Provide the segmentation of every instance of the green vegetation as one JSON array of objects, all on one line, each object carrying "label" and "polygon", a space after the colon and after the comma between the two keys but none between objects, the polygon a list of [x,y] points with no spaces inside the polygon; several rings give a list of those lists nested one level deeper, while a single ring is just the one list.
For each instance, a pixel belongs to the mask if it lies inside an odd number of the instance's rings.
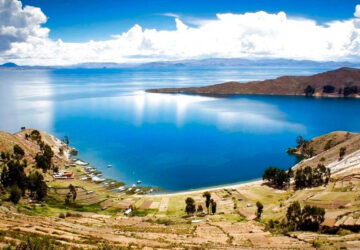
[{"label": "green vegetation", "polygon": [[38,153],[35,157],[36,164],[38,168],[40,168],[45,172],[50,169],[51,169],[52,165],[52,158],[54,155],[54,154],[50,146],[46,144],[45,145],[40,147],[41,149],[41,153]]},{"label": "green vegetation", "polygon": [[278,188],[282,188],[281,189],[288,185],[290,181],[290,177],[288,173],[285,171],[281,169],[279,169],[275,167],[270,167],[266,169],[263,175],[263,180],[266,180],[270,182],[270,184]]},{"label": "green vegetation", "polygon": [[21,197],[22,193],[22,192],[18,186],[15,185],[11,187],[10,192],[10,198],[9,198],[13,203],[17,204],[19,201]]},{"label": "green vegetation", "polygon": [[263,211],[263,204],[259,201],[256,202],[257,210],[257,219],[260,219]]},{"label": "green vegetation", "polygon": [[335,87],[331,85],[326,85],[324,86],[323,87],[323,93],[334,93],[335,91]]},{"label": "green vegetation", "polygon": [[350,86],[348,87],[344,87],[343,94],[345,97],[350,95],[353,94],[357,94],[358,92],[358,86]]},{"label": "green vegetation", "polygon": [[[9,189],[10,187],[10,200],[16,203],[19,201],[20,197],[25,195],[27,189],[30,193],[30,197],[40,201],[44,199],[47,195],[47,186],[42,175],[36,171],[31,173],[27,177],[24,170],[27,166],[27,161],[25,160],[20,161],[24,154],[24,150],[20,146],[16,145],[14,147],[14,154],[9,156],[4,154],[3,163],[5,164],[2,170],[0,177],[0,181],[3,187]],[[20,196],[18,196],[18,190],[20,190]]]},{"label": "green vegetation", "polygon": [[186,205],[185,210],[188,215],[195,213],[196,209],[195,202],[193,198],[189,197],[185,200]]},{"label": "green vegetation", "polygon": [[310,85],[308,85],[304,90],[305,95],[308,96],[312,96],[315,92],[315,88],[314,88]]},{"label": "green vegetation", "polygon": [[204,192],[202,196],[205,197],[206,201],[205,199],[205,204],[209,215],[209,211],[211,196],[210,192]]},{"label": "green vegetation", "polygon": [[212,198],[210,202],[211,208],[212,215],[213,214],[215,214],[217,209],[217,204]]},{"label": "green vegetation", "polygon": [[325,209],[314,206],[306,205],[302,210],[300,204],[298,201],[294,202],[288,207],[286,215],[287,221],[287,228],[294,231],[298,230],[311,231],[315,231],[319,230],[320,224],[324,221]]},{"label": "green vegetation", "polygon": [[323,164],[318,164],[318,166],[314,169],[309,166],[308,166],[303,169],[299,169],[296,171],[295,178],[295,187],[298,189],[313,187],[315,187],[326,184],[329,182],[330,178],[330,169],[326,168]]},{"label": "green vegetation", "polygon": [[24,154],[25,154],[24,150],[18,145],[16,145],[18,144],[14,145],[13,150],[15,158],[19,159],[23,158]]}]

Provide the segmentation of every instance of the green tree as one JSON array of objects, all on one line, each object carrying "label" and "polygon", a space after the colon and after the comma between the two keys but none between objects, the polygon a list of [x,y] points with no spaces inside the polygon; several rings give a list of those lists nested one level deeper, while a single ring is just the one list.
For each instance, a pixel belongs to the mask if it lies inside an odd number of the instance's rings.
[{"label": "green tree", "polygon": [[259,201],[256,202],[257,210],[257,219],[260,219],[263,211],[263,204]]},{"label": "green tree", "polygon": [[76,189],[71,183],[69,186],[69,190],[72,195],[73,202],[75,202],[77,195]]},{"label": "green tree", "polygon": [[11,187],[10,194],[10,198],[9,198],[13,203],[17,204],[19,201],[21,197],[22,193],[21,189],[17,186],[15,185]]},{"label": "green tree", "polygon": [[335,87],[331,85],[326,85],[324,86],[323,87],[323,93],[334,93],[335,91]]},{"label": "green tree", "polygon": [[25,153],[23,149],[18,145],[16,145],[18,144],[14,145],[13,150],[14,154],[17,159],[21,159],[24,155]]},{"label": "green tree", "polygon": [[210,192],[207,191],[203,193],[203,197],[205,197],[206,201],[205,199],[205,204],[209,215],[209,211],[210,203],[211,196]]},{"label": "green tree", "polygon": [[188,215],[195,213],[196,209],[195,202],[193,198],[189,197],[185,200],[186,205],[185,210]]},{"label": "green tree", "polygon": [[30,138],[34,141],[38,142],[38,144],[41,140],[41,135],[39,131],[37,130],[32,130],[32,132],[30,134]]},{"label": "green tree", "polygon": [[301,224],[301,208],[300,203],[296,201],[297,202],[294,202],[288,207],[287,211],[286,216],[288,223],[292,229],[296,231]]},{"label": "green tree", "polygon": [[315,92],[315,88],[314,88],[310,85],[308,85],[304,90],[305,95],[308,96],[312,96]]},{"label": "green tree", "polygon": [[212,214],[215,214],[217,209],[217,204],[212,198],[210,202],[211,204],[211,210]]},{"label": "green tree", "polygon": [[72,196],[73,195],[69,192],[68,192],[65,198],[65,204],[68,205],[70,204],[70,200]]},{"label": "green tree", "polygon": [[324,220],[325,218],[325,209],[314,206],[307,205],[302,209],[301,216],[302,216],[301,227],[302,230],[317,231]]},{"label": "green tree", "polygon": [[28,176],[29,182],[29,186],[30,196],[36,199],[41,201],[42,200],[47,196],[47,186],[42,175],[39,172],[35,171]]},{"label": "green tree", "polygon": [[290,174],[285,171],[281,169],[279,169],[275,167],[268,167],[264,172],[263,176],[263,180],[267,180],[273,185],[274,185],[279,188],[282,188],[287,185],[290,181]]}]

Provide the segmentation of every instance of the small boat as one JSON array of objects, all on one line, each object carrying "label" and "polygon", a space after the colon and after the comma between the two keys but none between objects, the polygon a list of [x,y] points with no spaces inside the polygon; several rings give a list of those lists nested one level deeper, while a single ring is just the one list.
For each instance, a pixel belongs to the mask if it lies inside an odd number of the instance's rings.
[{"label": "small boat", "polygon": [[107,168],[112,168],[112,165],[107,165]]},{"label": "small boat", "polygon": [[137,180],[137,184],[141,184],[143,182],[141,180]]}]

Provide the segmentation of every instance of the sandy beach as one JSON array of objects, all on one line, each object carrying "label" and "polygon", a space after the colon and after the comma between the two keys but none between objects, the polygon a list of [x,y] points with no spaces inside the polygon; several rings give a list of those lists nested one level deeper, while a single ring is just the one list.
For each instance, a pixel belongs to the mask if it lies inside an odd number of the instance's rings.
[{"label": "sandy beach", "polygon": [[214,191],[223,189],[242,188],[240,187],[250,186],[261,185],[263,182],[263,180],[259,179],[255,180],[252,180],[244,182],[232,184],[227,184],[216,186],[205,187],[197,189],[192,190],[175,192],[171,193],[153,194],[147,194],[146,196],[156,197],[157,196],[162,196],[160,197],[169,196],[188,195],[190,194],[199,193],[207,191]]}]

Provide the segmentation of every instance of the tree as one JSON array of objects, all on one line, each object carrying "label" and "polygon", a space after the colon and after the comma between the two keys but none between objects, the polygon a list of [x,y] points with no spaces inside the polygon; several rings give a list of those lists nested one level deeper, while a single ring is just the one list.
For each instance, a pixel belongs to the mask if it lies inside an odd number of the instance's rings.
[{"label": "tree", "polygon": [[196,210],[195,202],[193,198],[189,197],[185,200],[186,205],[185,210],[188,215],[193,214]]},{"label": "tree", "polygon": [[343,91],[343,95],[346,96],[348,96],[352,94],[357,94],[358,92],[358,87],[356,86],[348,86],[350,87],[345,87]]},{"label": "tree", "polygon": [[341,147],[339,151],[339,157],[340,161],[345,155],[346,153],[346,147]]},{"label": "tree", "polygon": [[65,198],[65,204],[68,205],[70,204],[70,199],[72,195],[70,192],[68,192]]},{"label": "tree", "polygon": [[52,158],[54,155],[54,154],[50,146],[46,144],[42,145],[44,146],[41,146],[42,153],[38,153],[35,157],[35,162],[36,160],[37,167],[43,169],[44,172],[51,168],[52,162]]},{"label": "tree", "polygon": [[72,195],[73,202],[75,202],[77,195],[76,189],[71,183],[69,186],[69,191]]},{"label": "tree", "polygon": [[298,136],[296,140],[297,144],[297,148],[301,147],[305,142],[307,142],[301,135],[299,136]]},{"label": "tree", "polygon": [[6,159],[6,156],[5,152],[2,151],[1,154],[1,159],[4,160]]},{"label": "tree", "polygon": [[256,202],[257,210],[257,219],[260,219],[263,211],[263,204],[259,201]]},{"label": "tree", "polygon": [[24,155],[25,153],[23,149],[18,145],[16,145],[18,144],[14,145],[13,150],[14,154],[17,159],[21,159]]},{"label": "tree", "polygon": [[21,197],[22,192],[18,186],[14,185],[14,187],[13,185],[10,191],[10,198],[9,198],[13,203],[17,204],[19,201]]},{"label": "tree", "polygon": [[203,193],[203,197],[204,197],[206,198],[205,203],[208,213],[209,215],[209,211],[210,203],[211,196],[210,192],[207,191]]},{"label": "tree", "polygon": [[310,85],[308,85],[304,90],[305,95],[308,96],[312,96],[315,92],[315,88],[314,88]]},{"label": "tree", "polygon": [[7,184],[3,186],[5,187],[15,185],[18,186],[22,191],[23,196],[27,187],[27,177],[24,171],[24,165],[22,165],[19,161],[15,161],[11,160],[7,164],[8,169],[7,176],[3,176],[7,179],[3,182]]},{"label": "tree", "polygon": [[324,220],[325,210],[321,208],[314,206],[306,205],[302,210],[300,205],[298,201],[294,202],[288,207],[286,215],[287,221],[291,229],[295,231],[299,229],[304,230],[317,231]]},{"label": "tree", "polygon": [[41,135],[39,131],[37,130],[32,130],[32,132],[30,134],[30,138],[35,141],[39,143],[41,140]]},{"label": "tree", "polygon": [[301,229],[304,230],[316,231],[319,229],[320,225],[324,220],[325,210],[321,208],[314,206],[306,205],[303,209],[301,214],[302,216]]},{"label": "tree", "polygon": [[47,195],[47,186],[42,175],[38,172],[36,171],[28,175],[30,196],[40,201],[44,199]]},{"label": "tree", "polygon": [[290,179],[290,178],[289,174],[285,171],[281,169],[279,169],[275,167],[270,167],[266,169],[263,175],[263,180],[268,180],[273,185],[274,185],[279,188],[282,188],[289,183]]},{"label": "tree", "polygon": [[335,87],[331,85],[326,85],[324,86],[323,87],[323,93],[334,93],[335,91]]},{"label": "tree", "polygon": [[217,209],[217,204],[212,198],[211,201],[211,210],[212,214],[215,214]]},{"label": "tree", "polygon": [[4,187],[8,187],[9,185],[9,175],[7,166],[4,166],[1,174],[1,183],[3,186]]},{"label": "tree", "polygon": [[288,207],[286,215],[287,220],[292,229],[296,231],[300,225],[301,223],[301,208],[300,203],[296,201],[297,202],[294,202]]}]

